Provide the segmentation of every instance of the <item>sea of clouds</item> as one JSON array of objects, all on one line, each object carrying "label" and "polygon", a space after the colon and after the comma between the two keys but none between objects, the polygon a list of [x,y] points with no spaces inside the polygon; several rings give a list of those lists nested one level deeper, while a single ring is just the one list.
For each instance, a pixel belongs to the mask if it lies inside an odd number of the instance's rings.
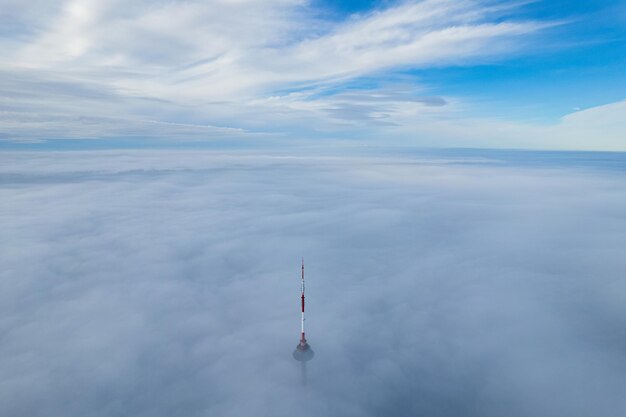
[{"label": "sea of clouds", "polygon": [[[99,151],[91,152],[4,152],[0,159],[0,417],[134,416],[433,416],[586,416],[621,417],[626,413],[626,172],[602,168],[603,162],[568,164],[568,154],[556,154],[539,164],[512,163],[492,157],[375,156],[297,156],[285,154],[145,151]],[[308,365],[308,384],[302,385],[299,364],[290,356],[299,339],[300,256],[305,256],[307,279],[307,336],[317,356]],[[533,160],[532,152],[517,159]]]}]

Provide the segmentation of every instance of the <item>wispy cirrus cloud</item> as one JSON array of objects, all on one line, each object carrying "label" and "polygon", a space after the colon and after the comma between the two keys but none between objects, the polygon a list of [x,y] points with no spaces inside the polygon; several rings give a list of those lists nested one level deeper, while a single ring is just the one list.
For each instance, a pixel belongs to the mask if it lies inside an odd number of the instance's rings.
[{"label": "wispy cirrus cloud", "polygon": [[[429,103],[447,103],[455,100],[422,93],[401,96],[392,90],[375,92],[388,98],[380,108],[362,102],[371,91],[352,92],[351,98],[341,88],[364,75],[384,78],[386,73],[403,69],[468,64],[501,59],[522,51],[529,39],[554,23],[512,18],[508,7],[491,2],[434,0],[398,3],[387,8],[356,15],[340,21],[327,21],[307,2],[302,0],[181,2],[134,2],[73,0],[46,4],[45,14],[14,2],[5,2],[5,18],[21,28],[3,36],[0,42],[10,53],[0,58],[3,75],[2,87],[5,98],[2,116],[2,136],[9,139],[31,138],[160,135],[151,122],[242,129],[279,135],[293,135],[292,126],[299,126],[301,136],[367,120],[380,124],[391,110],[397,117],[405,106],[422,110]],[[223,135],[219,131],[199,133],[209,138]],[[182,130],[168,132],[185,138],[190,132]],[[321,98],[316,95],[319,91],[337,91]],[[413,81],[410,92],[420,89]],[[298,94],[282,95],[286,89]]]},{"label": "wispy cirrus cloud", "polygon": [[[266,138],[322,139],[349,138],[372,142],[392,142],[421,145],[598,149],[624,150],[625,127],[618,122],[626,116],[620,102],[590,110],[601,117],[586,119],[585,126],[569,127],[582,116],[578,111],[550,125],[472,112],[472,97],[439,94],[419,77],[400,74],[406,70],[495,63],[537,48],[539,38],[561,22],[517,17],[515,12],[525,4],[478,0],[432,0],[400,2],[337,20],[329,20],[305,0],[142,2],[71,0],[41,4],[41,8],[28,8],[18,2],[5,1],[1,18],[11,29],[0,36],[0,43],[8,53],[0,57],[0,88],[3,98],[0,114],[0,138],[11,141],[100,138],[210,140],[262,136]],[[608,118],[616,122],[598,123]]]}]

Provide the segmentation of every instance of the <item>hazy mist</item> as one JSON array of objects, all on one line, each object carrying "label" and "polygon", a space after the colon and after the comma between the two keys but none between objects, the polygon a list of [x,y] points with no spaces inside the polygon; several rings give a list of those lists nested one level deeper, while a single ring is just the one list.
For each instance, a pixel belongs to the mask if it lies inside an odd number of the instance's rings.
[{"label": "hazy mist", "polygon": [[[626,179],[624,171],[599,169],[593,162],[570,164],[566,153],[539,164],[519,164],[490,157],[389,156],[385,157],[303,156],[146,151],[2,153],[0,167],[0,411],[1,417],[136,416],[478,416],[587,416],[620,417],[626,415]],[[305,256],[307,276],[307,337],[317,356],[308,365],[308,386],[301,386],[299,364],[290,356],[299,339],[299,257]],[[531,152],[518,160],[535,158]]]}]

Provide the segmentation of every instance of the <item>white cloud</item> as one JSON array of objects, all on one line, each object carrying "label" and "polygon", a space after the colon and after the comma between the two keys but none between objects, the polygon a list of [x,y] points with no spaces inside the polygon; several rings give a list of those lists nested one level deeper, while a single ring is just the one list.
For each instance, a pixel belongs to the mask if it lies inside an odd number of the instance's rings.
[{"label": "white cloud", "polygon": [[[551,125],[468,115],[469,106],[462,97],[433,97],[426,85],[416,84],[416,80],[386,80],[385,73],[403,68],[466,64],[496,60],[524,50],[530,38],[554,23],[510,20],[507,14],[514,5],[496,7],[491,2],[434,0],[404,3],[337,22],[322,21],[306,2],[300,0],[183,2],[134,2],[75,0],[40,5],[46,13],[11,2],[4,2],[7,19],[22,28],[19,35],[0,38],[8,53],[0,57],[0,90],[3,94],[0,116],[0,138],[27,141],[60,138],[162,138],[204,140],[252,135],[304,138],[326,138],[347,137],[360,140],[428,146],[465,146],[625,150],[624,103],[616,103],[576,112]],[[350,83],[365,76],[377,80],[374,86],[350,87]]]},{"label": "white cloud", "polygon": [[404,138],[404,143],[468,147],[474,146],[500,148],[561,149],[621,151],[626,150],[626,102],[622,101],[575,112],[567,115],[554,124],[544,124],[514,121],[503,119],[471,118],[458,113],[456,115],[445,112],[437,117],[425,118],[415,112],[397,115],[395,135]]},{"label": "white cloud", "polygon": [[591,150],[599,148],[618,151],[626,150],[626,100],[575,112],[563,118],[561,125],[555,129],[559,131],[557,134],[567,138],[571,142],[572,146],[578,149],[587,149]]},{"label": "white cloud", "polygon": [[[544,416],[584,414],[620,417],[626,413],[624,359],[626,305],[623,300],[626,193],[622,164],[619,176],[593,164],[594,155],[488,153],[473,157],[309,157],[178,152],[4,152],[0,166],[0,309],[0,401],[4,414],[12,416],[122,415],[317,416]],[[307,257],[309,339],[317,354],[309,367],[309,384],[305,391],[299,384],[299,368],[290,356],[299,336],[299,256]],[[531,168],[519,165],[538,163],[545,156],[551,163]],[[571,165],[583,162],[583,171]]]},{"label": "white cloud", "polygon": [[[463,64],[501,59],[523,50],[526,41],[551,23],[507,19],[505,7],[494,7],[490,2],[435,0],[401,3],[390,8],[355,16],[340,22],[323,21],[305,0],[140,2],[70,0],[49,5],[45,14],[12,2],[6,3],[13,21],[25,28],[21,36],[4,36],[1,41],[8,53],[0,57],[5,105],[1,135],[12,140],[27,139],[156,135],[152,121],[182,125],[223,126],[279,135],[293,135],[292,126],[299,126],[299,136],[309,136],[350,125],[349,113],[378,122],[391,118],[390,110],[398,115],[432,111],[415,97],[393,103],[387,99],[386,107],[354,109],[343,96],[320,98],[311,94],[315,89],[341,88],[351,79],[404,68]],[[188,136],[188,130],[170,131],[171,135]],[[281,93],[288,90],[304,91],[301,95]],[[455,98],[439,98],[452,103]],[[221,136],[216,131],[206,137]]]}]

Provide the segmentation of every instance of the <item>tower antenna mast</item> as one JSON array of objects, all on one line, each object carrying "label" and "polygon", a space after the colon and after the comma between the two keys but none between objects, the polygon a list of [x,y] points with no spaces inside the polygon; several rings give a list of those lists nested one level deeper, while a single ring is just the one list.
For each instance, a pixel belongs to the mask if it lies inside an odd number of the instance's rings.
[{"label": "tower antenna mast", "polygon": [[297,360],[303,362],[309,361],[314,357],[314,353],[310,346],[307,342],[305,335],[305,287],[304,264],[304,260],[302,257],[301,272],[301,336],[300,341],[293,353],[293,357]]}]

